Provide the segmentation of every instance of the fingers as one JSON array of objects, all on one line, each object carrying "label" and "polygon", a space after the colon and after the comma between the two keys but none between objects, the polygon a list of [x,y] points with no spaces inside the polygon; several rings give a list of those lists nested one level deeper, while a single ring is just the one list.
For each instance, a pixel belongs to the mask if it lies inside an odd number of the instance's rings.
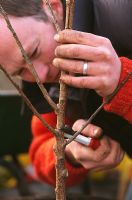
[{"label": "fingers", "polygon": [[[67,71],[71,73],[76,73],[83,74],[83,69],[84,61],[82,60],[77,60],[69,59],[69,60],[61,58],[55,58],[53,61],[53,65],[56,67],[65,71]],[[100,74],[103,75],[101,74],[106,74],[110,73],[110,71],[109,67],[105,65],[105,66],[101,64],[103,63],[97,62],[90,62],[89,60],[88,65],[87,75],[92,75],[96,76]]]},{"label": "fingers", "polygon": [[109,156],[105,157],[107,158],[105,159],[104,160],[97,168],[96,166],[96,171],[110,169],[117,166],[123,159],[124,155],[124,151],[121,149],[120,144],[119,144],[115,141],[111,139],[110,141],[111,149]]},{"label": "fingers", "polygon": [[101,146],[96,150],[95,151],[90,148],[84,146],[76,142],[73,142],[67,146],[67,156],[69,155],[69,151],[70,153],[76,162],[77,163],[81,164],[84,168],[91,170],[97,171],[100,170],[104,170],[109,169],[118,165],[122,160],[124,156],[124,153],[121,148],[119,144],[116,142],[107,137],[104,137],[101,141]]},{"label": "fingers", "polygon": [[55,55],[58,57],[64,58],[68,58],[70,59],[72,58],[86,60],[95,61],[105,59],[108,57],[109,57],[109,51],[107,51],[107,49],[103,47],[94,47],[86,45],[76,44],[64,44],[59,46],[58,46],[55,51]]},{"label": "fingers", "polygon": [[60,34],[55,35],[54,39],[58,42],[61,43],[65,44],[72,43],[85,45],[89,45],[95,47],[100,45],[104,41],[103,37],[99,36],[95,36],[94,34],[81,32],[72,30],[64,30],[60,32],[58,33]]},{"label": "fingers", "polygon": [[72,86],[78,88],[83,88],[94,89],[100,96],[105,97],[109,95],[114,91],[118,84],[119,79],[118,76],[114,75],[110,77],[109,75],[96,76],[92,75],[86,76],[75,76],[72,74],[63,74],[60,78],[64,83],[70,86]]},{"label": "fingers", "polygon": [[97,148],[96,152],[89,148],[90,152],[91,160],[93,160],[95,162],[100,162],[106,158],[107,158],[110,153],[111,149],[110,143],[109,142],[108,137],[104,136],[100,139],[100,146]]},{"label": "fingers", "polygon": [[[100,138],[100,145],[97,150],[93,150],[93,149],[80,144],[74,141],[67,146],[66,148],[67,156],[68,156],[75,162],[73,163],[78,163],[80,164],[87,169],[93,170],[96,171],[105,169],[109,169],[116,166],[116,165],[120,163],[123,158],[124,154],[119,144],[115,141],[109,138],[109,137],[104,136]],[[99,137],[102,133],[102,129],[97,126],[93,125],[94,124],[90,124],[81,132],[85,135],[91,137]],[[85,122],[86,124],[86,120],[80,119],[73,124],[73,130],[78,131]]]},{"label": "fingers", "polygon": [[94,89],[100,96],[105,97],[109,95],[114,91],[117,86],[118,82],[118,77],[114,77],[114,75],[110,77],[108,76],[103,75],[101,76],[73,76],[70,74],[64,74],[64,75],[60,77],[60,81],[61,80],[68,85],[79,88],[83,88]]},{"label": "fingers", "polygon": [[111,167],[116,167],[122,160],[124,156],[124,151],[122,151],[120,144],[115,141],[111,139],[109,140],[110,142],[110,144],[113,150],[111,150],[111,152],[109,156],[109,160],[107,157],[106,162],[108,165],[111,165]]},{"label": "fingers", "polygon": [[100,162],[106,158],[110,152],[110,145],[106,137],[105,136],[102,140],[102,142],[100,146],[97,150],[93,150],[93,149],[80,144],[76,142],[73,142],[68,145],[67,145],[66,149],[67,149],[66,151],[71,153],[69,154],[73,154],[72,155],[76,161],[77,162],[86,167],[86,163],[89,164],[89,162],[95,162],[97,166],[97,162],[99,165],[99,161]]},{"label": "fingers", "polygon": [[[87,136],[96,138],[100,137],[102,133],[102,129],[99,127],[92,124],[90,124],[82,131],[82,135],[83,134]],[[72,128],[74,131],[78,131],[82,126],[82,125],[86,123],[86,120],[80,119],[78,120],[74,123]]]},{"label": "fingers", "polygon": [[101,94],[99,95],[104,96],[108,93],[109,93],[109,87],[107,90],[107,84],[109,84],[108,80],[104,77],[100,77],[88,76],[79,77],[75,76],[77,77],[70,75],[62,75],[60,79],[65,83],[68,85],[79,88],[85,88],[94,89],[102,92],[99,93]]},{"label": "fingers", "polygon": [[67,84],[75,87],[93,89],[101,96],[105,97],[109,95],[114,91],[118,84],[120,76],[121,70],[121,63],[110,41],[106,38],[102,37],[92,34],[75,31],[67,30],[61,31],[59,35],[55,36],[56,41],[61,44],[56,48],[55,53],[57,58],[54,59],[53,64],[61,70],[67,71],[71,73],[76,73],[83,74],[84,62],[88,62],[88,68],[85,75],[89,75],[86,77],[82,76],[78,77],[75,77],[67,75],[61,76],[61,80]]}]

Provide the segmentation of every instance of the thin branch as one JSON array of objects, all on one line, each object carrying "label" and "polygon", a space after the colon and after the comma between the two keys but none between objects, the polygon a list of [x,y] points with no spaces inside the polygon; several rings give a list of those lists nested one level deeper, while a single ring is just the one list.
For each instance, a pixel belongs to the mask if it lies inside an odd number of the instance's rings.
[{"label": "thin branch", "polygon": [[53,135],[57,135],[58,133],[55,129],[46,122],[41,116],[31,103],[27,97],[21,89],[15,82],[11,77],[4,69],[4,67],[0,65],[0,69],[2,70],[5,75],[10,81],[14,86],[22,97],[25,102],[30,109],[34,114],[35,115],[39,118],[43,125],[49,130],[55,134]]},{"label": "thin branch", "polygon": [[105,105],[109,103],[118,92],[124,85],[129,79],[132,75],[132,72],[129,72],[122,82],[120,83],[112,94],[108,96],[105,100],[90,117],[86,122],[87,123],[84,123],[80,129],[68,140],[67,141],[66,145],[67,145],[73,141],[80,133],[81,135],[81,133],[86,126],[91,123],[95,116],[102,110]]},{"label": "thin branch", "polygon": [[48,5],[50,11],[53,19],[53,23],[55,27],[57,32],[61,31],[61,29],[59,25],[58,21],[54,12],[53,11],[52,7],[49,1],[47,0],[42,0],[44,1],[46,5]]},{"label": "thin branch", "polygon": [[0,11],[5,20],[7,24],[8,29],[10,30],[20,50],[24,59],[26,62],[29,70],[32,74],[36,81],[44,97],[47,101],[49,104],[57,114],[58,110],[57,106],[54,102],[50,97],[47,91],[41,82],[39,78],[37,73],[36,72],[32,62],[31,61],[25,51],[19,39],[10,22],[7,14],[2,7],[0,3]]},{"label": "thin branch", "polygon": [[66,0],[66,16],[65,25],[65,29],[72,29],[73,22],[74,8],[74,0]]}]

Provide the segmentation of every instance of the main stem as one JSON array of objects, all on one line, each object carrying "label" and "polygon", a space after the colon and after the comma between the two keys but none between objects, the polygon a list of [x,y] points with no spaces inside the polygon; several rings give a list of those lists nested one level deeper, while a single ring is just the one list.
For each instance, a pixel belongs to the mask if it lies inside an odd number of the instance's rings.
[{"label": "main stem", "polygon": [[[64,149],[65,151],[66,142],[64,138],[64,135],[62,131],[60,131],[60,133],[56,136],[56,140],[57,142],[55,150],[56,156],[56,191],[56,200],[66,200],[66,194],[65,181],[68,174],[67,170],[65,167],[65,154]],[[67,86],[61,80],[60,82],[60,91],[58,108],[59,112],[57,114],[57,129],[59,129],[59,130],[64,126],[65,122],[65,114],[67,98]],[[66,16],[65,25],[65,29],[71,29],[72,27],[74,2],[74,0],[66,0]],[[61,74],[62,75],[66,72],[62,71]]]},{"label": "main stem", "polygon": [[[66,193],[65,182],[67,174],[67,171],[65,167],[65,152],[64,154],[65,146],[65,142],[64,135],[62,131],[61,130],[57,136],[56,135],[56,140],[57,142],[55,150],[56,156],[56,190],[56,200],[66,200]],[[57,115],[57,129],[61,129],[64,125],[65,115],[66,102],[67,96],[67,90],[66,86],[62,81],[60,84],[60,90],[59,103],[58,107],[59,113]]]}]

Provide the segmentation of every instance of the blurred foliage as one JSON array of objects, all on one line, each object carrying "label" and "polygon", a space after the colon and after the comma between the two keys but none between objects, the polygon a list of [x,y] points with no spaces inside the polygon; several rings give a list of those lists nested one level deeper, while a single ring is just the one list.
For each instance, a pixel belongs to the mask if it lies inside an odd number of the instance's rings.
[{"label": "blurred foliage", "polygon": [[99,172],[91,172],[90,176],[91,176],[92,179],[96,180],[100,180],[104,179],[109,176],[111,175],[111,177],[113,173],[115,177],[115,174],[120,175],[116,177],[122,176],[121,177],[124,179],[128,179],[132,178],[131,173],[132,175],[132,159],[131,159],[126,155],[125,155],[123,160],[122,161],[117,167],[112,169]]},{"label": "blurred foliage", "polygon": [[[14,188],[16,185],[16,180],[12,175],[9,170],[4,167],[0,166],[0,188]],[[29,164],[30,166],[30,163],[29,158],[27,154],[20,154],[18,157],[18,159],[20,162],[22,166],[26,168]],[[11,156],[4,156],[6,157],[2,158],[9,162],[13,161],[12,160]]]}]

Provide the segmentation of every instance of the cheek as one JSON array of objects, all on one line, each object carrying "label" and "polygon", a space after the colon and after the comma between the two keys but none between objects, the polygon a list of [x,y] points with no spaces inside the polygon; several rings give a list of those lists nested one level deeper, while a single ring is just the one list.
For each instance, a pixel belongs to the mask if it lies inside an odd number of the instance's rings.
[{"label": "cheek", "polygon": [[47,60],[52,61],[55,56],[55,49],[57,45],[54,41],[51,40],[45,47],[44,52],[45,57],[46,55],[47,61],[49,61]]},{"label": "cheek", "polygon": [[13,72],[15,72],[19,69],[17,68],[13,65],[8,64],[10,65],[6,64],[8,65],[4,64],[2,64],[2,67],[3,65],[6,72],[7,70],[7,73],[11,75],[15,73]]},{"label": "cheek", "polygon": [[50,61],[54,59],[55,55],[55,47],[54,46],[50,46],[50,48],[48,50],[48,57]]}]

